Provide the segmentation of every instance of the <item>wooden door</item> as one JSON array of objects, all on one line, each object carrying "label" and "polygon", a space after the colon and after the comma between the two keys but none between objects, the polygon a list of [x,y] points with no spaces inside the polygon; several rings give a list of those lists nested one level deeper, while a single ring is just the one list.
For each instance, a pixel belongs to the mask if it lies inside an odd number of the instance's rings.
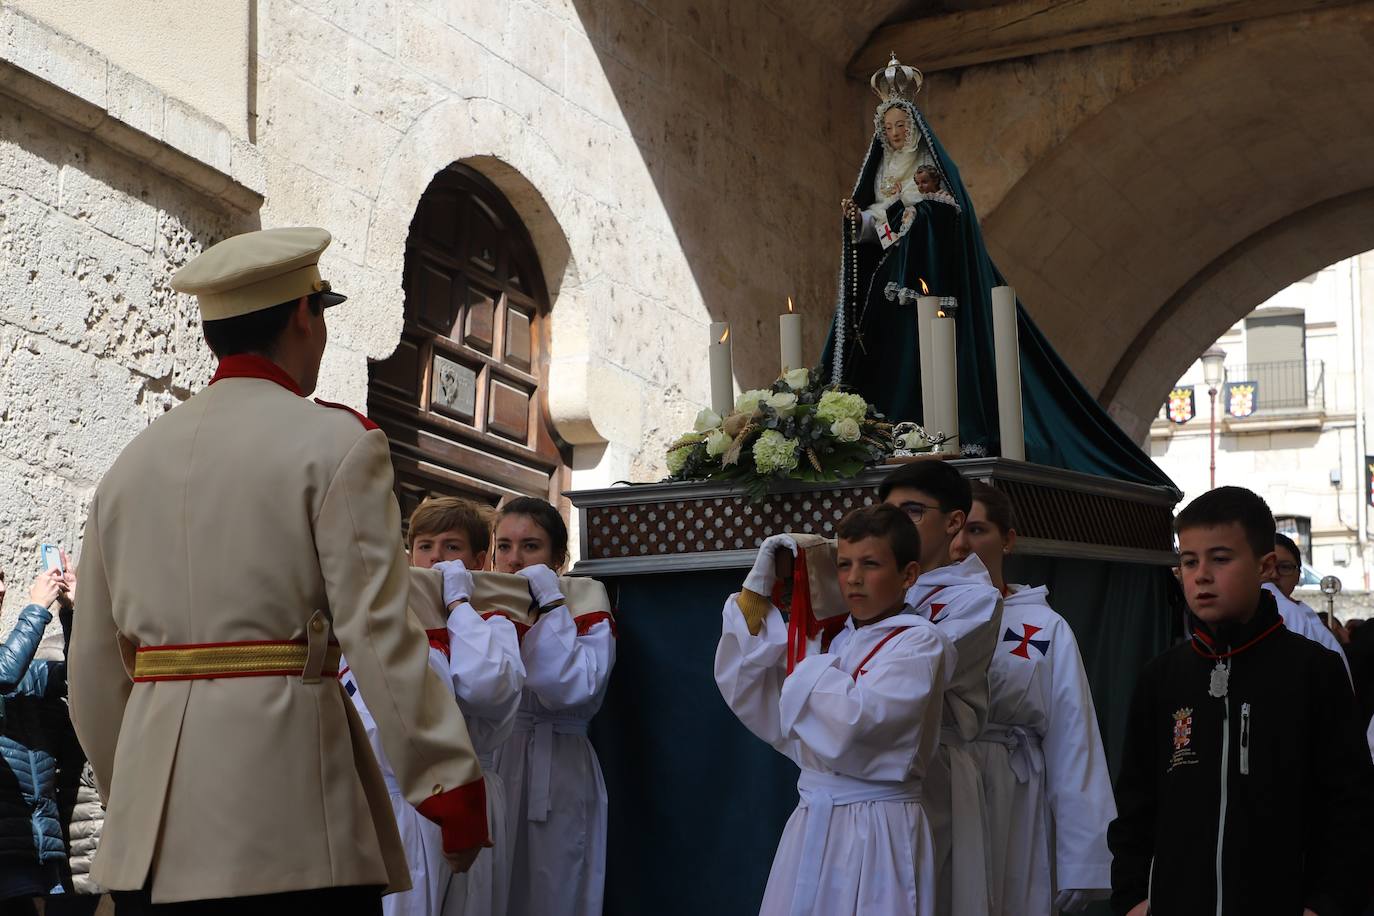
[{"label": "wooden door", "polygon": [[538,496],[558,504],[559,493],[566,485],[566,448],[553,431],[546,408],[548,298],[534,245],[514,209],[495,186],[469,167],[453,165],[438,174],[424,194],[411,225],[406,247],[404,328],[399,346],[388,359],[370,364],[368,414],[389,436],[403,518],[429,493],[462,496],[493,504],[512,494]]}]

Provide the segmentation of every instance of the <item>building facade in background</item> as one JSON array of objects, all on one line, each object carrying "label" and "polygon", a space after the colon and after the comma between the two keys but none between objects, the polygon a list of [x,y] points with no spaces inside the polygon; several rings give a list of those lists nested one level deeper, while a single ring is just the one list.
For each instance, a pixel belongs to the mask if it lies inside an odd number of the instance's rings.
[{"label": "building facade in background", "polygon": [[[1258,491],[1272,507],[1280,529],[1301,545],[1305,561],[1318,576],[1338,575],[1345,590],[1370,591],[1374,554],[1369,539],[1373,463],[1367,434],[1371,401],[1367,332],[1374,317],[1374,251],[1335,264],[1285,289],[1238,322],[1215,342],[1224,352],[1224,378],[1216,390],[1215,459],[1217,485],[1242,485]],[[1201,358],[1179,380],[1149,431],[1150,454],[1184,491],[1185,501],[1207,491],[1210,481],[1210,396]]]}]

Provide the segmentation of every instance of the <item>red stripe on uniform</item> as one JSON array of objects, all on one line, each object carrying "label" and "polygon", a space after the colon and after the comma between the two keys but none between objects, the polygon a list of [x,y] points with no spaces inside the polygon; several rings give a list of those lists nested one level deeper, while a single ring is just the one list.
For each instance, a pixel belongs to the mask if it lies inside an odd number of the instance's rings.
[{"label": "red stripe on uniform", "polygon": [[887,642],[902,632],[909,629],[909,626],[902,626],[893,629],[886,634],[863,659],[853,673],[852,677],[856,682],[858,677],[866,672],[865,667],[883,647]]},{"label": "red stripe on uniform", "polygon": [[618,637],[615,621],[611,613],[605,611],[589,612],[574,619],[578,636],[586,636],[596,624],[604,621],[609,622],[613,638]]},{"label": "red stripe on uniform", "polygon": [[446,658],[451,656],[449,633],[446,627],[440,628],[427,629],[425,632],[431,647],[440,650]]}]

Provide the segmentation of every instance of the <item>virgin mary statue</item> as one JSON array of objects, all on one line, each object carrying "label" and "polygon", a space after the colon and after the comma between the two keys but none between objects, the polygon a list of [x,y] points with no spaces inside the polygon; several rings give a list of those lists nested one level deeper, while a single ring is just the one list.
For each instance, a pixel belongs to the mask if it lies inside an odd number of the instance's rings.
[{"label": "virgin mary statue", "polygon": [[[869,81],[881,100],[874,114],[874,133],[851,195],[840,203],[843,217],[840,272],[834,319],[819,367],[831,381],[861,394],[891,421],[923,421],[916,298],[926,294],[956,300],[960,441],[992,455],[1000,454],[993,346],[991,289],[1005,282],[987,254],[975,212],[958,171],[914,101],[923,81],[919,69],[901,65],[895,57]],[[1142,483],[1172,485],[1169,480],[1109,416],[1061,360],[1018,302],[1026,460]]]}]

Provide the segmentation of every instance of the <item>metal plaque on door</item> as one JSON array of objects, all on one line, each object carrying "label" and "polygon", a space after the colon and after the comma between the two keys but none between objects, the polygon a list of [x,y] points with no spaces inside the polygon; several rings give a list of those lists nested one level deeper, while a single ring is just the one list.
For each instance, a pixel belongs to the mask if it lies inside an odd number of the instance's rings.
[{"label": "metal plaque on door", "polygon": [[436,354],[433,359],[431,399],[431,409],[438,408],[457,415],[469,422],[474,419],[477,384],[477,372],[464,365]]}]

